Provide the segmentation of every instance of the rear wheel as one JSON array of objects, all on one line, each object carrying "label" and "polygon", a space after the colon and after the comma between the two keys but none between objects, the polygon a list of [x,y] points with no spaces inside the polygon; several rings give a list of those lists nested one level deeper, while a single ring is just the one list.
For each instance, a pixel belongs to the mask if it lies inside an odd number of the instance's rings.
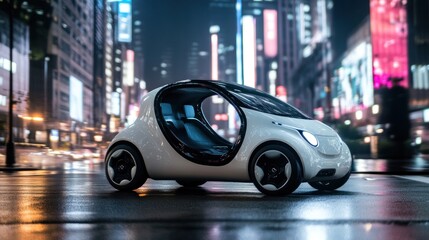
[{"label": "rear wheel", "polygon": [[133,148],[129,146],[124,144],[120,144],[111,149],[107,155],[106,160],[105,168],[106,176],[110,184],[115,188],[122,191],[130,191],[138,188],[142,186],[147,179],[146,171],[144,165],[143,159],[139,152]]},{"label": "rear wheel", "polygon": [[351,174],[351,171],[349,171],[346,175],[341,178],[333,180],[322,181],[308,182],[310,186],[311,186],[316,189],[321,190],[329,190],[327,191],[335,190],[339,188],[345,184],[348,180]]},{"label": "rear wheel", "polygon": [[257,151],[252,157],[249,168],[249,174],[256,188],[263,193],[269,195],[284,195],[289,194],[298,188],[302,180],[302,172],[299,160],[295,153],[286,147],[280,145],[272,144],[264,147]]},{"label": "rear wheel", "polygon": [[176,182],[184,187],[197,187],[202,185],[206,183],[206,181],[204,180],[176,180]]}]

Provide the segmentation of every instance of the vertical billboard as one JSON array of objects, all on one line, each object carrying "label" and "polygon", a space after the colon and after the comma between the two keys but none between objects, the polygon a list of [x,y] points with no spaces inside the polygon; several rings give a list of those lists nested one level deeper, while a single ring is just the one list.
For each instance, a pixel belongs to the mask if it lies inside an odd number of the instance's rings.
[{"label": "vertical billboard", "polygon": [[116,116],[119,116],[121,112],[121,94],[117,92],[113,92],[112,94],[112,98],[111,103],[112,101],[111,114],[112,114]]},{"label": "vertical billboard", "polygon": [[236,60],[237,78],[236,80],[238,84],[242,84],[243,82],[242,69],[242,26],[241,22],[242,18],[242,0],[237,0],[236,3],[236,26],[237,30],[236,37]]},{"label": "vertical billboard", "polygon": [[70,76],[69,86],[70,94],[69,103],[70,111],[69,109],[70,118],[82,122],[83,120],[83,84],[80,80],[73,76]]},{"label": "vertical billboard", "polygon": [[123,63],[123,82],[122,80],[123,85],[128,86],[133,86],[134,84],[134,51],[132,50],[126,50],[126,59]]},{"label": "vertical billboard", "polygon": [[131,0],[122,0],[118,2],[118,9],[117,30],[118,28],[117,38],[118,42],[128,42],[128,43],[132,41],[132,7]]},{"label": "vertical billboard", "polygon": [[278,50],[278,37],[277,16],[277,10],[267,9],[263,11],[264,31],[264,52],[265,56],[269,58],[273,58],[277,56]]},{"label": "vertical billboard", "polygon": [[310,5],[304,3],[300,3],[299,8],[299,30],[300,40],[301,44],[308,44],[311,42],[312,34],[311,35],[312,18],[310,9]]},{"label": "vertical billboard", "polygon": [[113,56],[113,44],[114,40],[113,25],[113,20],[110,7],[107,7],[107,12],[105,21],[106,21],[105,43],[104,47],[105,51],[105,55],[104,59],[105,63],[105,99],[106,113],[111,115],[112,102],[113,80],[113,66],[112,62]]},{"label": "vertical billboard", "polygon": [[341,62],[340,68],[335,71],[333,87],[334,85],[333,105],[335,109],[335,117],[338,118],[342,114],[352,112],[358,109],[370,107],[374,102],[374,91],[372,77],[372,55],[370,43],[365,41],[360,43],[348,52]]},{"label": "vertical billboard", "polygon": [[406,1],[390,0],[370,0],[370,18],[373,53],[373,64],[374,88],[377,89],[384,87],[390,88],[393,84],[392,79],[402,79],[399,83],[399,85],[408,88],[408,74],[407,41],[408,29],[407,24]]},{"label": "vertical billboard", "polygon": [[211,37],[211,76],[212,80],[218,80],[219,76],[218,78],[218,35],[216,34],[212,34]]},{"label": "vertical billboard", "polygon": [[256,87],[256,25],[254,17],[249,15],[247,15],[242,17],[243,33],[243,71],[244,85],[251,87]]}]

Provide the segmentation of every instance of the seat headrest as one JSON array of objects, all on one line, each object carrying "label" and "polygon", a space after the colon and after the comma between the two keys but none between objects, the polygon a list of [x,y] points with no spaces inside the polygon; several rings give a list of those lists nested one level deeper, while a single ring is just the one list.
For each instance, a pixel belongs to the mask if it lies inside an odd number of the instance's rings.
[{"label": "seat headrest", "polygon": [[160,103],[161,109],[163,115],[166,116],[166,115],[169,116],[173,115],[173,113],[172,109],[171,104],[167,103]]},{"label": "seat headrest", "polygon": [[186,117],[189,118],[195,118],[195,114],[194,107],[191,105],[184,105],[184,109]]}]

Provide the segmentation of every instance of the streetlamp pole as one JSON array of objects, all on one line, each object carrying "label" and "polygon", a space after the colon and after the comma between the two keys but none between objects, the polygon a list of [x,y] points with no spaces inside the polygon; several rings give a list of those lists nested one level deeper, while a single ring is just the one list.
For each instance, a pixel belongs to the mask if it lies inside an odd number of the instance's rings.
[{"label": "streetlamp pole", "polygon": [[47,56],[45,56],[44,61],[44,111],[45,125],[45,129],[47,138],[46,141],[47,147],[51,147],[50,138],[50,131],[48,128],[48,108],[47,110],[48,102],[47,100],[48,96],[48,91],[47,89],[48,85],[47,80],[48,82],[48,65],[50,58]]},{"label": "streetlamp pole", "polygon": [[8,121],[8,137],[6,147],[6,166],[13,166],[15,163],[15,147],[13,133],[13,103],[14,105],[13,97],[13,41],[14,43],[13,26],[13,0],[9,0],[9,57],[10,62],[9,79],[9,105],[8,112],[9,116]]}]

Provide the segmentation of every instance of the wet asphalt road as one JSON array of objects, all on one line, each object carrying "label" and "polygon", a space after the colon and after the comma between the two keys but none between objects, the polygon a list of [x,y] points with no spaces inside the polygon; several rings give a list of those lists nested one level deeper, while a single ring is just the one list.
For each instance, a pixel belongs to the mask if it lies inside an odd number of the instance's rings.
[{"label": "wet asphalt road", "polygon": [[429,175],[422,176],[361,174],[353,174],[349,182],[337,192],[316,192],[307,184],[303,183],[294,194],[283,197],[267,197],[259,193],[251,183],[234,183],[208,182],[200,188],[186,189],[181,187],[173,181],[149,181],[141,188],[134,192],[122,193],[115,191],[108,183],[104,176],[103,165],[100,161],[81,161],[66,161],[57,167],[49,167],[43,170],[29,171],[0,172],[0,239],[255,239],[429,239]]}]

